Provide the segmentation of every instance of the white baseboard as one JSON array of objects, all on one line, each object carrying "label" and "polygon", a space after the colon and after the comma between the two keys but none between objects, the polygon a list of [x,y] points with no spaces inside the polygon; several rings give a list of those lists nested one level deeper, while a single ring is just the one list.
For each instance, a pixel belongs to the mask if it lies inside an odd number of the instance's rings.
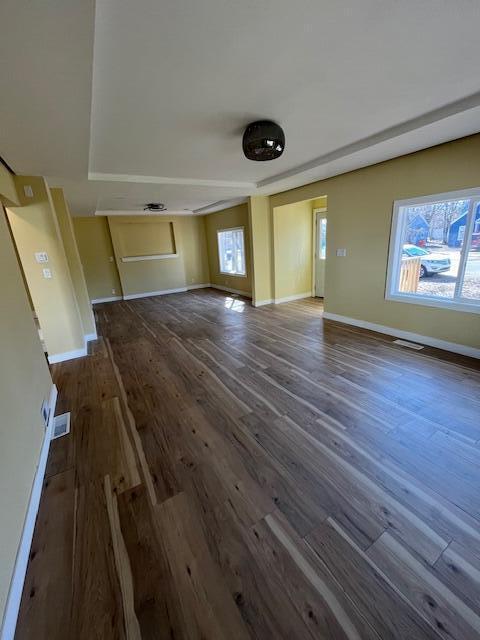
[{"label": "white baseboard", "polygon": [[103,298],[93,299],[90,302],[93,304],[97,304],[109,302],[120,301],[123,299],[122,296],[114,296],[112,297],[107,297]]},{"label": "white baseboard", "polygon": [[215,289],[235,294],[240,295],[244,297],[250,298],[252,297],[251,293],[249,293],[226,286],[214,284],[212,283],[210,286]]},{"label": "white baseboard", "polygon": [[62,353],[49,355],[48,358],[48,362],[51,364],[59,363],[65,361],[77,358],[87,356],[87,349],[85,346],[84,348]]},{"label": "white baseboard", "polygon": [[50,444],[53,431],[53,423],[58,392],[54,383],[50,390],[49,404],[50,410],[48,426],[45,430],[43,443],[31,492],[25,520],[18,550],[13,574],[7,599],[0,636],[1,640],[13,640],[15,632],[30,552],[43,484]]},{"label": "white baseboard", "polygon": [[193,290],[205,288],[210,288],[212,285],[210,283],[206,283],[204,284],[192,284],[187,286],[187,290]]},{"label": "white baseboard", "polygon": [[276,298],[274,301],[275,304],[279,304],[293,301],[312,297],[311,291],[310,291],[299,294],[297,294],[281,298]]},{"label": "white baseboard", "polygon": [[90,341],[98,339],[98,336],[96,332],[88,334],[85,334],[84,338],[86,343]]},{"label": "white baseboard", "polygon": [[332,320],[346,324],[356,326],[399,338],[415,342],[436,348],[475,358],[480,358],[480,349],[431,337],[378,324],[366,321],[356,319],[328,312],[323,312],[323,319]]},{"label": "white baseboard", "polygon": [[255,301],[253,304],[254,307],[259,307],[272,304],[274,303],[274,300],[272,299],[265,299],[267,300]]},{"label": "white baseboard", "polygon": [[123,300],[128,300],[147,297],[166,295],[175,293],[186,292],[188,287],[181,287],[179,288],[170,289],[166,290],[162,290],[147,292],[125,295],[123,296]]}]

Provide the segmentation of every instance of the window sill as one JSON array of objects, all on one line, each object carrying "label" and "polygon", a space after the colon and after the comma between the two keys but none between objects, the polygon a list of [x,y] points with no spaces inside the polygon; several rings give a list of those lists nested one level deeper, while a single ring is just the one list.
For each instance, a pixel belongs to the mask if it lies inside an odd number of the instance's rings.
[{"label": "window sill", "polygon": [[243,274],[227,272],[220,271],[218,272],[222,275],[239,278],[247,278],[247,274]]},{"label": "window sill", "polygon": [[460,311],[469,313],[480,314],[480,304],[465,302],[457,300],[440,299],[438,298],[434,299],[427,297],[415,295],[401,294],[395,293],[397,294],[385,294],[385,300],[406,303],[456,311]]}]

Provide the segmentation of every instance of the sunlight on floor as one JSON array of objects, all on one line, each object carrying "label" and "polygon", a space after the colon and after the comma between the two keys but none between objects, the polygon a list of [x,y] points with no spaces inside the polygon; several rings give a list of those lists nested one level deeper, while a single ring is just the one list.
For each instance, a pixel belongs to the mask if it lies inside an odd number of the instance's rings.
[{"label": "sunlight on floor", "polygon": [[245,306],[245,302],[231,297],[227,297],[224,304],[225,308],[236,311],[240,313],[244,312]]}]

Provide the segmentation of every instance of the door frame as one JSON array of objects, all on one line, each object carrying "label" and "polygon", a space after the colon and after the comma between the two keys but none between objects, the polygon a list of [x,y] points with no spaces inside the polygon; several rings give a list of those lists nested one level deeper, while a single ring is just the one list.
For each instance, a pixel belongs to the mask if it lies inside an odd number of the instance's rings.
[{"label": "door frame", "polygon": [[312,297],[316,297],[316,256],[317,252],[318,242],[317,214],[326,214],[322,217],[327,217],[327,207],[321,207],[319,208],[314,208],[312,211]]}]

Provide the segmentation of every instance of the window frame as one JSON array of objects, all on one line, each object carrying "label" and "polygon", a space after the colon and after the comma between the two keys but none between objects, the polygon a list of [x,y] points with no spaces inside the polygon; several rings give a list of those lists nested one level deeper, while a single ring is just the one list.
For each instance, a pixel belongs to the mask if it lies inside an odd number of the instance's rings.
[{"label": "window frame", "polygon": [[[236,227],[217,229],[217,247],[219,263],[219,272],[223,275],[234,277],[245,278],[247,277],[246,245],[245,240],[245,226],[240,226]],[[222,271],[222,261],[220,239],[220,234],[227,232],[232,232],[235,231],[242,231],[243,247],[243,254],[245,269],[244,273],[236,272],[232,273],[227,271]]]},{"label": "window frame", "polygon": [[[480,314],[480,301],[460,297],[469,253],[471,245],[474,226],[476,205],[480,205],[480,188],[475,188],[441,193],[399,200],[395,200],[393,204],[392,220],[390,233],[385,294],[386,300],[472,313]],[[396,291],[402,250],[402,232],[403,224],[402,207],[431,204],[448,200],[456,200],[458,199],[471,199],[467,214],[467,222],[465,230],[466,241],[462,247],[456,285],[454,294],[454,298],[447,298],[427,296],[419,294],[403,293]]]}]

